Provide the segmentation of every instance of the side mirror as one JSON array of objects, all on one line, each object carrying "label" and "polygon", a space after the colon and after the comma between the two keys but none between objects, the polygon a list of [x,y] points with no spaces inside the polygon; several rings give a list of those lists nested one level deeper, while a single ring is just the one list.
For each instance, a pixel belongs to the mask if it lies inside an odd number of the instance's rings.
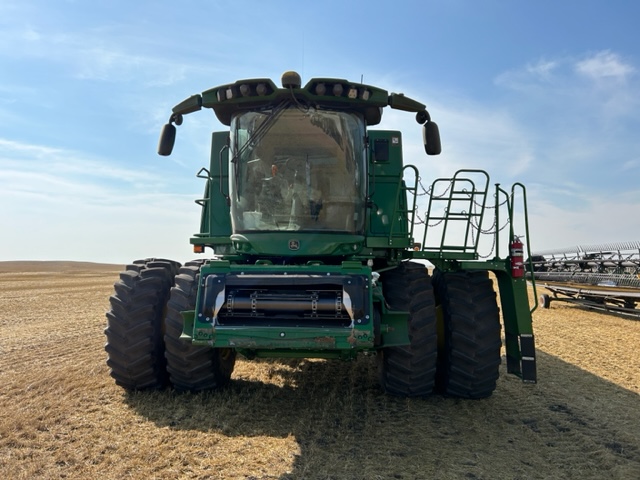
[{"label": "side mirror", "polygon": [[190,97],[174,107],[168,123],[163,126],[158,145],[158,154],[162,156],[167,156],[171,155],[175,143],[176,131],[175,125],[181,125],[183,121],[183,115],[197,111],[202,108],[202,99],[201,95],[195,95]]},{"label": "side mirror", "polygon": [[427,155],[439,155],[441,152],[441,142],[440,138],[439,129],[436,123],[432,121],[427,121],[423,126],[423,138],[425,149]]},{"label": "side mirror", "polygon": [[176,126],[170,123],[168,123],[163,126],[160,137],[158,145],[158,154],[162,156],[167,156],[171,155],[174,146],[176,135]]}]

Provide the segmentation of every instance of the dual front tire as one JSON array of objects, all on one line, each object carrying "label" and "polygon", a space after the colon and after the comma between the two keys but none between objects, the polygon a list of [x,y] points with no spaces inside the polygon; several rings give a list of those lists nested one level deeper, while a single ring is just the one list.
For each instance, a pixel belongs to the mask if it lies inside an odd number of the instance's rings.
[{"label": "dual front tire", "polygon": [[436,392],[451,396],[474,399],[489,397],[495,389],[500,361],[501,338],[500,319],[493,283],[485,271],[442,272],[436,268],[432,278],[422,264],[406,262],[383,275],[383,288],[386,301],[393,310],[409,311],[409,345],[383,348],[379,353],[379,374],[380,382],[385,391],[395,395],[411,397],[424,396]]},{"label": "dual front tire", "polygon": [[195,391],[218,388],[228,383],[235,363],[235,351],[228,349],[216,349],[194,346],[181,340],[183,320],[180,312],[194,309],[201,262],[191,262],[182,267],[176,262],[160,259],[147,259],[134,262],[120,274],[120,280],[114,285],[115,293],[110,298],[110,309],[107,313],[106,341],[107,362],[111,375],[117,384],[128,390],[161,389],[170,384],[178,391]]}]

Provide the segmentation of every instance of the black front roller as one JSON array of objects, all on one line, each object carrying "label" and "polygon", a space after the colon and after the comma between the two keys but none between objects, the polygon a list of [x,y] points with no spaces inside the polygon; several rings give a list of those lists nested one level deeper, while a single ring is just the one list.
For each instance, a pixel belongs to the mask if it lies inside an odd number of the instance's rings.
[{"label": "black front roller", "polygon": [[115,293],[110,299],[110,309],[107,313],[106,342],[105,349],[108,355],[107,364],[110,368],[110,373],[118,385],[130,390],[136,390],[160,388],[166,385],[167,377],[165,365],[163,335],[163,317],[173,280],[181,264],[169,260],[155,259],[133,261],[120,276],[120,280],[114,285]]},{"label": "black front roller", "polygon": [[437,355],[437,335],[435,301],[430,277],[424,265],[412,262],[405,262],[396,268],[384,273],[382,277],[385,300],[393,310],[409,311],[409,332],[410,344],[405,346],[385,347],[378,352],[380,383],[387,393],[400,396],[417,397],[430,395],[434,389]]},{"label": "black front roller", "polygon": [[436,268],[433,278],[434,289],[438,303],[441,307],[444,326],[438,358],[437,390],[447,395],[471,399],[486,398],[495,390],[499,373],[501,342],[500,316],[493,284],[486,271],[442,272]]},{"label": "black front roller", "polygon": [[165,324],[165,355],[171,383],[176,390],[195,392],[219,388],[228,383],[235,365],[236,354],[235,350],[227,348],[213,348],[206,346],[195,346],[190,343],[179,338],[183,329],[183,319],[180,312],[194,309],[196,300],[201,262],[190,262],[181,268],[175,279],[175,285],[171,292]]}]

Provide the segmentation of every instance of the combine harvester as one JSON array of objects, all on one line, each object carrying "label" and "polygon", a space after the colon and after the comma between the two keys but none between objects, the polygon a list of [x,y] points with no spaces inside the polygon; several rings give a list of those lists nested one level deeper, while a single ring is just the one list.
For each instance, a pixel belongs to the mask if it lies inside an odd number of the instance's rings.
[{"label": "combine harvester", "polygon": [[[376,87],[334,78],[313,78],[303,85],[297,72],[286,72],[279,87],[267,78],[245,79],[209,89],[176,105],[160,137],[159,154],[170,155],[182,117],[204,109],[227,128],[212,133],[210,162],[197,174],[204,182],[200,229],[190,240],[196,254],[208,251],[212,256],[185,264],[156,258],[135,261],[120,275],[107,317],[107,363],[117,384],[132,391],[170,385],[180,391],[214,390],[229,382],[238,353],[248,359],[267,357],[353,359],[359,354],[377,354],[381,387],[392,395],[419,397],[436,392],[463,398],[485,398],[494,391],[499,372],[503,332],[507,371],[527,382],[536,382],[535,346],[522,250],[530,251],[524,185],[516,183],[509,191],[490,187],[489,174],[480,170],[459,170],[451,178],[435,179],[428,190],[421,188],[419,169],[403,157],[401,131],[376,129],[386,108],[412,113],[423,134],[425,154],[440,154],[439,129],[421,102]],[[424,195],[429,204],[421,219],[417,211],[417,197]],[[482,237],[490,248],[487,257],[479,254]],[[426,270],[426,261],[434,266],[433,273]],[[493,278],[500,293],[499,308]],[[524,246],[514,232],[523,234]]]},{"label": "combine harvester", "polygon": [[541,294],[539,300],[542,308],[549,308],[552,301],[564,301],[581,305],[590,308],[632,316],[640,318],[640,310],[636,307],[640,300],[640,241],[586,246],[579,246],[558,250],[535,253],[530,260],[531,270],[528,274],[529,279],[533,279],[554,295]]}]

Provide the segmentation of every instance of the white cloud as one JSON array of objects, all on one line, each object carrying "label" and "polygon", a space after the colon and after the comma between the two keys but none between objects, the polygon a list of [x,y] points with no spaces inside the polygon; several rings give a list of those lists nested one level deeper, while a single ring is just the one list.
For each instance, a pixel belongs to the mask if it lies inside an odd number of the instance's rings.
[{"label": "white cloud", "polygon": [[619,55],[607,50],[596,53],[586,58],[575,63],[575,70],[580,74],[595,80],[608,79],[615,79],[620,81],[624,81],[631,75],[635,73],[635,68],[631,65],[623,62]]},{"label": "white cloud", "polygon": [[494,78],[494,83],[498,86],[517,91],[533,92],[538,90],[543,87],[546,88],[548,84],[558,80],[558,78],[564,65],[564,59],[547,60],[543,58],[531,63],[527,63],[522,67],[506,71],[499,74]]},{"label": "white cloud", "polygon": [[136,36],[130,33],[131,29],[120,26],[116,26],[70,31],[56,30],[56,26],[39,26],[12,24],[0,31],[0,51],[5,58],[24,59],[36,59],[44,65],[54,64],[66,70],[66,74],[80,80],[94,80],[117,83],[133,81],[148,87],[159,87],[172,85],[185,80],[188,76],[212,74],[216,69],[192,56],[179,56],[166,54],[170,40],[154,37],[155,44],[145,36]]},{"label": "white cloud", "polygon": [[128,257],[166,256],[182,260],[190,258],[188,239],[197,229],[199,220],[199,209],[192,201],[199,195],[169,192],[163,178],[147,171],[112,165],[109,161],[74,151],[41,145],[35,145],[0,139],[0,214],[0,224],[5,225],[0,241],[1,259],[72,259],[124,263],[134,259]]},{"label": "white cloud", "polygon": [[625,162],[621,165],[620,169],[620,173],[622,173],[640,169],[640,159],[634,159]]},{"label": "white cloud", "polygon": [[103,46],[90,44],[76,50],[73,55],[74,75],[81,80],[96,80],[112,82],[126,82],[136,79],[148,87],[169,86],[184,80],[189,72],[194,67],[185,64],[164,58],[133,53],[122,50],[119,45],[107,45]]},{"label": "white cloud", "polygon": [[589,192],[562,201],[562,197],[550,195],[538,188],[533,188],[530,212],[530,222],[533,251],[551,250],[574,245],[629,241],[640,241],[640,226],[636,220],[638,211],[640,211],[640,199],[637,194],[600,194]]},{"label": "white cloud", "polygon": [[590,169],[595,177],[604,168],[603,159],[607,159],[610,168],[621,164],[632,153],[621,148],[633,149],[637,142],[634,132],[640,124],[640,99],[637,94],[639,86],[635,75],[636,69],[632,64],[624,62],[619,54],[606,50],[583,56],[563,56],[552,59],[544,59],[498,75],[495,81],[497,86],[505,88],[501,105],[516,119],[523,129],[535,135],[536,161],[553,174],[570,175],[577,166],[579,175],[585,175]]},{"label": "white cloud", "polygon": [[[143,170],[126,168],[104,159],[97,158],[93,155],[76,151],[41,145],[24,143],[0,138],[0,168],[0,178],[4,178],[13,173],[20,175],[31,176],[46,175],[50,176],[49,181],[34,188],[43,189],[56,178],[71,178],[81,184],[89,179],[105,181],[110,180],[132,184],[143,183],[147,185],[161,185],[164,180],[157,174]],[[11,186],[11,182],[6,183]]]},{"label": "white cloud", "polygon": [[440,107],[441,124],[448,126],[442,133],[443,139],[448,138],[450,153],[446,153],[446,161],[460,168],[479,168],[498,173],[506,180],[516,179],[527,172],[534,157],[534,152],[529,133],[524,125],[507,110],[497,106],[493,108],[479,105],[453,105]]},{"label": "white cloud", "polygon": [[39,32],[31,26],[27,26],[23,32],[21,36],[24,40],[31,42],[41,41],[41,36]]},{"label": "white cloud", "polygon": [[193,257],[188,240],[199,227],[199,211],[190,197],[174,195],[117,194],[117,204],[97,206],[78,197],[75,202],[63,202],[48,194],[42,194],[39,198],[19,199],[2,192],[0,200],[3,205],[8,200],[23,203],[14,210],[0,209],[0,223],[12,226],[4,231],[0,238],[1,260],[78,260],[117,263],[126,263],[138,258],[153,257],[164,257],[185,261]]},{"label": "white cloud", "polygon": [[534,64],[528,64],[526,67],[526,71],[530,74],[535,76],[541,79],[549,79],[552,75],[559,65],[559,61],[551,61],[543,59]]},{"label": "white cloud", "polygon": [[576,56],[560,56],[554,59],[543,58],[519,68],[506,71],[496,76],[495,81],[496,85],[513,90],[536,94],[542,97],[551,94],[552,98],[560,94],[567,97],[589,96],[592,92],[588,89],[606,87],[611,89],[610,94],[616,94],[622,83],[631,79],[637,70],[634,66],[625,62],[619,54],[606,50],[580,57]]}]

